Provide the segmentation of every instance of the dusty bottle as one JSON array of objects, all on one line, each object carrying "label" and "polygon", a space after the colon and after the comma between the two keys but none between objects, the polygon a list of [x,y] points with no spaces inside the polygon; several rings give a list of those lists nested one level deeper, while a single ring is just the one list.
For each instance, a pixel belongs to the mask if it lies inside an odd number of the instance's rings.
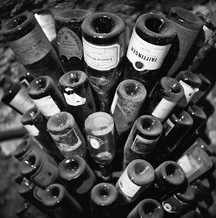
[{"label": "dusty bottle", "polygon": [[128,214],[127,218],[163,218],[164,216],[164,211],[162,205],[157,201],[154,199],[148,198],[143,200]]},{"label": "dusty bottle", "polygon": [[90,196],[91,212],[91,216],[89,217],[96,218],[108,218],[113,217],[113,218],[117,217],[116,215],[118,203],[117,201],[118,199],[118,194],[117,190],[113,184],[104,182],[103,183],[99,183],[94,186],[91,191]]},{"label": "dusty bottle", "polygon": [[64,158],[63,156],[57,147],[55,143],[50,135],[47,131],[47,120],[43,115],[38,109],[36,106],[26,111],[21,118],[21,122],[31,136],[35,137],[40,143],[46,150],[50,155],[54,157],[57,162],[60,162]]},{"label": "dusty bottle", "polygon": [[148,113],[157,118],[163,123],[167,120],[167,119],[172,113],[175,107],[183,96],[184,96],[184,92],[183,88],[179,82],[175,79],[167,76],[168,77],[162,77],[162,78],[155,86],[150,94],[149,100]]},{"label": "dusty bottle", "polygon": [[83,22],[88,16],[92,14],[93,13],[89,10],[83,9],[64,9],[66,10],[61,10],[56,12],[54,17],[55,21],[55,27],[57,35],[58,53],[62,64],[66,72],[73,70],[84,70],[83,50],[82,39],[81,27]]},{"label": "dusty bottle", "polygon": [[48,76],[41,76],[36,78],[30,83],[30,84],[28,88],[28,93],[30,97],[41,112],[47,119],[61,111],[64,111],[68,109],[68,106],[61,92],[58,87],[54,82],[52,78]]},{"label": "dusty bottle", "polygon": [[57,146],[63,155],[65,157],[69,157],[72,155],[78,155],[81,157],[85,158],[86,152],[86,142],[84,137],[82,133],[77,125],[75,120],[73,116],[69,113],[64,111],[62,111],[51,117],[49,119],[47,123],[47,129]]},{"label": "dusty bottle", "polygon": [[151,186],[147,191],[149,195],[150,196],[154,196],[155,199],[162,200],[167,197],[171,195],[175,192],[177,192],[185,189],[187,185],[187,180],[184,172],[180,165],[174,161],[171,161],[167,160],[160,164],[155,170],[155,179]]},{"label": "dusty bottle", "polygon": [[111,115],[105,112],[98,111],[90,115],[89,115],[85,121],[85,128],[88,147],[91,156],[95,162],[99,167],[101,171],[101,176],[104,180],[108,180],[112,177],[111,164],[115,154],[115,148],[116,144],[115,140],[115,136],[114,121]]},{"label": "dusty bottle", "polygon": [[116,89],[114,97],[111,105],[110,112],[114,120],[117,133],[120,137],[127,134],[128,133],[134,122],[140,114],[143,105],[147,95],[147,93],[146,89],[143,84],[135,80],[130,79],[126,79],[121,82]]},{"label": "dusty bottle", "polygon": [[[170,49],[170,58],[175,57],[175,61],[171,61],[172,64],[168,70],[167,73],[168,76],[175,77],[178,72],[178,71],[186,58],[191,48],[199,34],[203,26],[203,23],[201,19],[190,11],[181,7],[172,7],[169,11],[168,15],[168,19],[171,21],[175,28],[177,34],[177,38],[173,44],[173,48]],[[166,59],[169,61],[166,61],[168,66],[169,65],[170,59]]]},{"label": "dusty bottle", "polygon": [[202,83],[201,79],[195,74],[187,70],[179,72],[175,78],[182,86],[184,90],[184,95],[178,103],[176,107],[178,108],[175,110],[180,110],[185,109],[191,100],[194,95],[199,89]]},{"label": "dusty bottle", "polygon": [[14,83],[7,89],[5,89],[1,100],[2,100],[3,103],[9,106],[19,113],[22,114],[23,114],[28,110],[35,106],[35,104],[32,99],[28,96],[28,92],[26,88],[20,84],[18,83]]},{"label": "dusty bottle", "polygon": [[155,178],[155,171],[151,164],[144,160],[140,159],[135,159],[130,162],[119,178],[116,184],[116,187],[119,193],[120,199],[121,204],[127,204],[132,202],[136,200],[141,194],[144,191],[152,184]]},{"label": "dusty bottle", "polygon": [[2,29],[1,32],[4,38],[17,56],[17,58],[30,73],[33,77],[37,77],[43,75],[48,75],[57,83],[59,78],[64,72],[60,61],[56,52],[54,48],[46,36],[41,27],[34,16],[34,14],[30,12],[25,12],[15,16],[6,23],[5,24]]},{"label": "dusty bottle", "polygon": [[70,110],[74,117],[77,123],[81,130],[83,130],[84,126],[85,119],[91,114],[95,112],[96,112],[96,107],[91,87],[86,74],[82,71],[78,70],[74,70],[66,73],[59,79],[59,87],[65,98],[66,102],[69,106]]},{"label": "dusty bottle", "polygon": [[103,12],[97,12],[87,17],[84,21],[82,25],[82,33],[83,47],[85,66],[85,71],[93,88],[97,94],[99,99],[99,110],[102,111],[107,112],[109,111],[111,99],[112,99],[114,94],[112,89],[116,90],[115,89],[121,78],[121,73],[122,61],[124,54],[124,31],[125,25],[122,19],[117,15],[111,13]]},{"label": "dusty bottle", "polygon": [[133,125],[128,137],[124,146],[123,166],[123,170],[132,160],[134,160],[138,158],[148,160],[146,161],[150,160],[153,153],[154,148],[160,137],[162,133],[163,129],[163,127],[160,121],[156,118],[150,115],[143,115],[139,117],[138,117]]},{"label": "dusty bottle", "polygon": [[171,22],[165,17],[161,15],[154,13],[150,12],[142,15],[137,18],[134,29],[128,46],[127,51],[126,57],[124,65],[124,79],[133,79],[137,80],[143,84],[146,88],[148,93],[152,89],[155,82],[156,78],[160,77],[160,69],[165,58],[176,35],[175,29]]},{"label": "dusty bottle", "polygon": [[81,206],[77,201],[76,199],[71,196],[61,184],[55,183],[50,185],[45,189],[41,199],[43,204],[59,218],[68,218],[72,217],[77,218],[83,218],[83,210]]}]

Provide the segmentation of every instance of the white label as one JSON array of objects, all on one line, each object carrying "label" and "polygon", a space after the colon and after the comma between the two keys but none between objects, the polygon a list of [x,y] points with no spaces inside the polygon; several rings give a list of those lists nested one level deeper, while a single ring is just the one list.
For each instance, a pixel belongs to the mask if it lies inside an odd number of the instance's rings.
[{"label": "white label", "polygon": [[11,100],[10,105],[12,106],[22,113],[24,113],[28,110],[35,106],[34,102],[32,100],[27,93],[28,93],[25,87],[22,87],[15,97]]},{"label": "white label", "polygon": [[56,37],[55,24],[53,17],[51,14],[36,14],[38,13],[34,14],[34,15],[41,27],[47,37],[48,37],[49,41],[53,41]]},{"label": "white label", "polygon": [[194,89],[189,85],[184,82],[185,81],[180,80],[179,82],[182,86],[184,90],[184,92],[186,99],[187,103],[189,103],[193,96],[197,90],[197,89],[198,88]]},{"label": "white label", "polygon": [[24,65],[26,65],[34,63],[42,59],[50,50],[52,45],[51,44],[45,34],[41,28],[38,24],[31,32],[19,39],[8,43],[16,55],[17,59]]},{"label": "white label", "polygon": [[81,61],[82,57],[82,43],[80,39],[75,32],[70,29],[66,27],[64,27],[60,29],[57,35],[57,40],[59,48],[59,54],[60,56],[64,55],[68,60],[72,57],[76,57],[80,59]]},{"label": "white label", "polygon": [[51,96],[47,96],[39,99],[33,99],[34,102],[43,115],[47,117],[50,117],[60,112],[60,109],[59,108],[54,101]]},{"label": "white label", "polygon": [[172,129],[175,125],[174,124],[170,119],[167,119],[166,123],[164,125],[165,136],[169,135],[168,134]]},{"label": "white label", "polygon": [[168,51],[169,51],[171,45],[165,45],[161,46],[152,44],[145,41],[137,35],[136,31],[134,29],[128,46],[127,53],[127,57],[133,65],[133,66],[137,71],[150,70],[155,70],[160,68]]},{"label": "white label", "polygon": [[33,136],[38,136],[39,134],[39,130],[33,125],[24,125],[24,126],[29,133]]},{"label": "white label", "polygon": [[70,94],[64,93],[63,92],[66,101],[67,103],[68,104],[72,106],[77,106],[84,105],[86,102],[86,98],[83,98],[75,93]]},{"label": "white label", "polygon": [[115,44],[106,46],[99,46],[92,44],[88,42],[83,38],[83,45],[84,59],[88,66],[89,66],[94,69],[104,71],[109,70],[116,67],[118,65],[120,58],[120,46],[119,44]]},{"label": "white label", "polygon": [[152,113],[152,117],[153,116],[161,120],[164,120],[166,118],[176,105],[177,102],[173,102],[168,100],[164,98],[163,97]]},{"label": "white label", "polygon": [[117,103],[119,97],[117,93],[117,92],[116,90],[112,103],[110,111],[112,115],[113,114]]},{"label": "white label", "polygon": [[141,187],[142,186],[139,186],[133,183],[128,176],[127,169],[128,168],[126,168],[120,177],[118,181],[118,185],[123,193],[129,197],[131,198],[138,192]]}]

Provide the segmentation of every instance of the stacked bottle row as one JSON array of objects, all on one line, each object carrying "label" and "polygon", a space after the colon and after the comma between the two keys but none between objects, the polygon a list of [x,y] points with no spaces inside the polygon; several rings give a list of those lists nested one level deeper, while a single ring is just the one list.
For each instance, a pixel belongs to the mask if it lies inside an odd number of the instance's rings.
[{"label": "stacked bottle row", "polygon": [[[196,205],[191,189],[192,184],[201,178],[205,179],[213,167],[208,147],[199,136],[208,118],[201,104],[211,85],[205,75],[192,72],[192,66],[202,54],[192,54],[190,49],[197,38],[204,25],[210,25],[202,14],[194,14],[182,8],[176,7],[171,9],[167,17],[150,12],[140,16],[137,20],[126,52],[124,41],[124,22],[119,16],[104,12],[94,13],[84,10],[59,12],[55,17],[57,44],[52,45],[32,13],[26,12],[14,18],[3,27],[2,34],[28,72],[25,77],[27,83],[20,77],[20,83],[15,83],[4,94],[2,101],[13,108],[22,115],[21,121],[30,136],[19,147],[15,154],[21,162],[20,194],[50,216],[59,217],[67,217],[72,213],[76,216],[87,216],[91,212],[95,218],[103,213],[105,217],[115,216],[115,208],[120,202],[121,214],[116,211],[116,217],[140,217],[136,213],[153,213],[143,209],[142,204],[151,204],[147,207],[159,208],[158,217],[186,214],[188,205]],[[195,62],[190,62],[188,69],[184,69],[187,53]],[[214,44],[210,39],[202,45],[207,45],[205,52]],[[173,206],[185,200],[185,205]],[[78,174],[72,176],[69,172],[73,174],[78,169]],[[116,179],[115,171],[119,171]]]}]

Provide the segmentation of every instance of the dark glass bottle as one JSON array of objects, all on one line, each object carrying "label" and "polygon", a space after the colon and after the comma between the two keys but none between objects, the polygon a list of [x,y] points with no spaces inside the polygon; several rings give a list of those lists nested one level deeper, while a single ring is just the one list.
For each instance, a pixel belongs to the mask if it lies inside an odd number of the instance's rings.
[{"label": "dark glass bottle", "polygon": [[60,78],[59,83],[59,87],[65,98],[66,102],[70,108],[70,110],[74,117],[78,125],[83,132],[85,118],[86,119],[90,114],[96,112],[96,107],[91,87],[86,74],[82,71],[78,70],[74,70],[66,73]]},{"label": "dark glass bottle", "polygon": [[150,12],[142,15],[137,18],[135,25],[127,50],[127,52],[124,64],[124,79],[133,79],[137,80],[143,84],[146,87],[148,94],[154,85],[156,80],[160,77],[160,69],[163,62],[165,58],[176,35],[175,29],[171,22],[165,17],[159,14]]},{"label": "dark glass bottle", "polygon": [[55,25],[57,36],[58,51],[61,62],[66,72],[73,70],[84,70],[83,47],[82,42],[82,38],[81,27],[83,22],[88,16],[92,14],[93,13],[89,10],[83,9],[64,9],[66,10],[61,10],[56,12],[54,17],[55,21]]},{"label": "dark glass bottle", "polygon": [[155,178],[155,171],[151,164],[144,160],[140,159],[135,159],[130,162],[119,178],[116,184],[116,187],[120,197],[120,204],[127,204],[135,201],[153,182]]},{"label": "dark glass bottle", "polygon": [[153,153],[154,148],[160,137],[162,133],[163,129],[163,127],[160,121],[156,118],[150,115],[143,115],[139,117],[138,117],[133,125],[128,137],[124,146],[123,167],[123,169],[133,160],[138,158],[147,160],[148,161],[150,160]]},{"label": "dark glass bottle", "polygon": [[192,210],[188,212],[180,217],[181,218],[204,218],[199,211],[195,210]]},{"label": "dark glass bottle", "polygon": [[59,218],[72,218],[70,217],[79,218],[83,218],[83,210],[82,208],[75,198],[72,197],[61,184],[56,183],[49,185],[44,191],[44,192],[42,196],[42,203],[50,210]]},{"label": "dark glass bottle", "polygon": [[31,82],[28,88],[28,93],[30,97],[41,112],[47,119],[61,111],[64,111],[68,109],[68,105],[65,101],[64,97],[58,87],[54,82],[52,78],[44,75],[36,78]]},{"label": "dark glass bottle", "polygon": [[1,100],[3,103],[9,106],[19,113],[22,114],[24,113],[31,108],[35,106],[35,104],[31,98],[29,97],[27,89],[25,87],[18,83],[12,83],[10,87],[5,89],[2,97]]},{"label": "dark glass bottle", "polygon": [[165,216],[166,218],[171,217],[175,216],[175,215],[179,217],[181,215],[187,212],[188,210],[193,208],[195,203],[195,193],[191,186],[188,183],[188,188],[187,186],[186,190],[182,190],[179,192],[175,193],[167,198],[165,198],[162,202],[163,209],[166,211]]},{"label": "dark glass bottle", "polygon": [[111,13],[103,12],[97,12],[87,17],[84,21],[82,25],[83,48],[85,65],[85,71],[93,88],[97,94],[99,99],[99,107],[100,111],[108,112],[110,107],[110,102],[114,94],[112,89],[115,89],[121,78],[121,73],[122,61],[124,53],[124,31],[125,25],[122,19],[117,15]]},{"label": "dark glass bottle", "polygon": [[34,107],[25,112],[21,118],[21,122],[25,128],[26,128],[30,135],[31,135],[37,139],[40,143],[46,150],[50,155],[54,157],[57,162],[60,162],[64,158],[63,156],[57,147],[54,141],[50,135],[47,131],[47,120],[39,110],[37,107]]},{"label": "dark glass bottle", "polygon": [[[191,48],[199,34],[203,26],[203,23],[201,19],[190,11],[181,7],[173,7],[169,10],[168,17],[170,21],[171,21],[175,28],[177,34],[177,38],[169,55],[171,58],[175,57],[175,61],[171,61],[172,65],[171,64],[170,68],[167,73],[168,76],[175,77],[178,72],[178,71],[186,58]],[[170,65],[169,61],[171,60],[167,59],[167,64]]]},{"label": "dark glass bottle", "polygon": [[163,123],[164,123],[171,114],[176,106],[180,100],[184,95],[184,91],[181,85],[176,79],[169,77],[162,77],[162,78],[155,86],[150,94],[149,100],[148,113],[157,118]]},{"label": "dark glass bottle", "polygon": [[163,133],[157,145],[156,146],[154,154],[155,158],[161,163],[169,158],[169,159],[173,159],[170,155],[170,154],[174,148],[175,149],[176,144],[180,141],[193,125],[193,119],[188,112],[184,111],[179,112],[181,113],[175,113],[171,115],[163,125]]},{"label": "dark glass bottle", "polygon": [[37,77],[43,75],[48,75],[57,83],[60,77],[63,73],[63,69],[61,63],[55,50],[51,43],[49,41],[39,24],[34,16],[32,12],[25,12],[13,17],[7,22],[2,28],[1,32],[4,38],[15,53],[17,58],[30,73],[33,77]]},{"label": "dark glass bottle", "polygon": [[52,183],[57,180],[58,176],[58,169],[57,164],[52,160],[48,154],[43,154],[34,150],[32,150],[22,161],[21,165],[20,166],[20,171],[22,175],[31,181],[36,185],[42,188],[45,188]]},{"label": "dark glass bottle", "polygon": [[47,129],[59,149],[64,156],[65,157],[69,157],[72,155],[78,155],[81,157],[85,158],[86,154],[86,143],[85,139],[76,122],[74,118],[70,113],[63,111],[62,111],[51,117],[49,119],[47,123]]},{"label": "dark glass bottle", "polygon": [[194,95],[199,89],[202,83],[201,79],[195,74],[187,70],[179,72],[175,78],[182,86],[184,90],[184,95],[178,103],[176,107],[177,107],[177,110],[181,110],[186,108],[189,103]]},{"label": "dark glass bottle", "polygon": [[148,198],[143,200],[128,214],[127,218],[163,218],[164,216],[164,211],[162,205],[157,201],[154,199]]},{"label": "dark glass bottle", "polygon": [[[158,166],[155,170],[155,179],[151,186],[147,191],[147,196],[154,196],[155,199],[162,200],[166,198],[176,192],[183,190],[187,187],[187,180],[184,172],[180,165],[174,161],[166,160]],[[144,198],[145,194],[145,192],[143,196]]]},{"label": "dark glass bottle", "polygon": [[146,89],[143,84],[138,81],[130,79],[126,79],[121,82],[120,83],[116,89],[114,97],[111,105],[110,112],[114,120],[115,124],[115,126],[118,136],[126,138],[125,134],[126,135],[128,135],[129,131],[137,117],[140,115],[142,107],[147,96],[147,92]]},{"label": "dark glass bottle", "polygon": [[117,218],[118,200],[118,194],[117,190],[113,184],[104,182],[103,183],[99,183],[94,186],[91,191],[90,196],[91,212],[91,216],[89,217],[96,218],[111,218],[109,217]]}]

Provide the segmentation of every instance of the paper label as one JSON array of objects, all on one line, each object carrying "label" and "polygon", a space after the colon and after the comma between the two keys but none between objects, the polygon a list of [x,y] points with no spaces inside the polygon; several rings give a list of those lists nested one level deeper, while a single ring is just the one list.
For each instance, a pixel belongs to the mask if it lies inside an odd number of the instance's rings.
[{"label": "paper label", "polygon": [[38,136],[39,134],[39,130],[35,127],[37,126],[31,125],[24,125],[24,126],[29,133],[33,136]]},{"label": "paper label", "polygon": [[66,101],[67,103],[68,104],[72,106],[77,106],[84,105],[86,102],[86,98],[84,98],[80,96],[75,93],[70,94],[64,93],[63,92]]},{"label": "paper label", "polygon": [[106,46],[99,46],[92,44],[88,42],[83,38],[83,45],[84,59],[87,65],[94,69],[102,71],[106,71],[116,67],[118,64],[120,60],[120,46],[119,44],[115,44]]},{"label": "paper label", "polygon": [[51,96],[47,96],[39,99],[35,99],[33,100],[36,105],[43,115],[47,117],[50,117],[60,112],[60,109],[59,108],[54,101]]},{"label": "paper label", "polygon": [[36,62],[40,60],[49,52],[52,47],[52,45],[51,44],[39,25],[39,23],[31,32],[19,39],[11,42],[9,42],[9,45],[12,49],[16,55],[17,59],[24,65],[28,65]]},{"label": "paper label", "polygon": [[174,126],[175,126],[173,122],[169,119],[167,119],[166,123],[165,123],[163,128],[164,130],[165,136],[167,136]]},{"label": "paper label", "polygon": [[164,98],[163,97],[152,113],[152,116],[156,117],[161,120],[165,119],[173,109],[176,105],[176,102],[173,102],[168,100]]},{"label": "paper label", "polygon": [[169,51],[171,45],[165,45],[161,46],[152,44],[145,41],[141,38],[138,35],[134,29],[128,46],[127,53],[127,57],[131,63],[132,63],[134,68],[138,71],[149,70],[155,70],[160,68],[168,51]]},{"label": "paper label", "polygon": [[120,177],[118,181],[118,185],[122,192],[126,195],[131,198],[135,196],[134,195],[138,192],[141,187],[142,186],[139,186],[133,183],[128,176],[127,169],[125,170],[124,171]]},{"label": "paper label", "polygon": [[179,82],[182,86],[183,87],[185,96],[187,103],[189,103],[195,93],[198,89],[196,89],[198,88],[194,89],[189,85],[184,82],[185,81],[180,80]]},{"label": "paper label", "polygon": [[59,55],[62,56],[62,55],[66,57],[68,60],[72,57],[76,57],[80,59],[81,61],[82,57],[82,49],[83,49],[81,40],[80,39],[76,33],[70,29],[66,27],[64,27],[59,30],[57,35],[57,39],[59,50]]}]

